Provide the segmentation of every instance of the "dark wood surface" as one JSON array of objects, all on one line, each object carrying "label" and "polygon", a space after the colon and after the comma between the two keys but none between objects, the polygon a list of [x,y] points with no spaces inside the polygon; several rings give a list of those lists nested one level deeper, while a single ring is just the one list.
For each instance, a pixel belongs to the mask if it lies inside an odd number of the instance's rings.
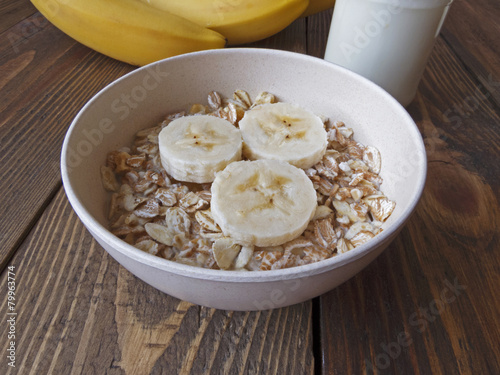
[{"label": "dark wood surface", "polygon": [[[59,156],[64,135],[71,121],[83,104],[104,86],[135,68],[96,53],[71,39],[46,21],[27,0],[0,0],[0,246],[1,287],[0,373],[14,374],[424,374],[500,374],[500,306],[499,199],[500,3],[496,0],[455,0],[435,47],[414,101],[407,108],[420,130],[426,145],[428,160],[428,179],[422,199],[412,219],[386,251],[361,273],[334,290],[314,300],[281,309],[257,312],[221,311],[197,306],[162,294],[125,271],[92,239],[72,210],[62,188],[59,169]],[[280,33],[253,46],[282,49],[323,57],[332,12],[326,11],[297,21]],[[7,296],[10,266],[15,282],[15,369],[8,366],[11,327]]]}]

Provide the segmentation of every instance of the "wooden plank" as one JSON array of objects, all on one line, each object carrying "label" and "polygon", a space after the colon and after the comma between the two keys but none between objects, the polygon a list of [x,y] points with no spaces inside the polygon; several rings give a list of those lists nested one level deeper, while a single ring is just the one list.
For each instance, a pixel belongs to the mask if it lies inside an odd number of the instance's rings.
[{"label": "wooden plank", "polygon": [[[133,276],[115,261],[95,242],[76,216],[66,198],[64,191],[60,190],[8,265],[14,267],[16,283],[16,369],[9,369],[5,355],[0,358],[0,368],[10,374],[78,374],[82,373],[115,374],[249,374],[275,373],[288,374],[312,374],[314,363],[312,352],[311,302],[299,304],[287,308],[257,312],[236,312],[211,309],[184,302],[159,292]],[[2,324],[0,336],[7,338],[8,325]],[[8,311],[5,297],[0,303],[0,311]],[[7,286],[7,272],[3,272],[0,283]],[[3,340],[0,346],[5,353],[7,340]]]},{"label": "wooden plank", "polygon": [[[0,33],[4,32],[14,25],[22,21],[36,12],[36,9],[29,0],[0,0],[0,13],[2,16],[2,21],[0,25]],[[8,38],[13,42],[24,35],[29,34],[32,27],[33,27],[29,21],[21,25],[23,25],[21,34],[7,34]]]},{"label": "wooden plank", "polygon": [[329,9],[307,17],[307,54],[313,56],[320,58],[324,58],[324,56],[330,28],[331,20],[333,13],[333,9]]},{"label": "wooden plank", "polygon": [[443,29],[442,34],[445,39],[460,56],[466,65],[477,75],[491,74],[494,81],[498,82],[500,79],[500,63],[498,57],[500,49],[500,24],[498,21],[500,18],[500,2],[491,0],[455,0],[450,8],[449,14]]},{"label": "wooden plank", "polygon": [[[41,17],[38,13],[24,21],[41,26],[33,28],[29,36],[12,45],[9,37],[12,33],[22,35],[24,23],[18,24],[0,35],[0,88],[2,92],[0,99],[0,143],[2,151],[0,158],[0,175],[5,177],[0,182],[0,204],[3,219],[0,223],[1,242],[0,251],[0,270],[4,267],[7,261],[54,193],[60,187],[59,156],[64,135],[73,118],[88,99],[110,82],[133,69],[131,66],[115,61],[93,51],[71,39],[47,22],[36,21]],[[26,190],[25,186],[33,187]]]},{"label": "wooden plank", "polygon": [[500,299],[496,290],[500,282],[498,252],[500,215],[498,201],[500,166],[493,161],[500,159],[499,105],[496,99],[449,45],[440,38],[435,48],[415,100],[408,108],[420,129],[425,141],[429,164],[427,185],[417,211],[395,242],[368,268],[339,288],[321,297],[321,328],[322,372],[326,374],[393,373],[416,374],[468,374],[500,372],[500,318]]}]

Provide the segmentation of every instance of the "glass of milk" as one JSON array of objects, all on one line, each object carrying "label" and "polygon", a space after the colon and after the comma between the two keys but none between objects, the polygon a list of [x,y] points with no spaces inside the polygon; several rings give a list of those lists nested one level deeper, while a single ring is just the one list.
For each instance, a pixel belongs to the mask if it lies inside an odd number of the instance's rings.
[{"label": "glass of milk", "polygon": [[445,18],[452,0],[337,0],[335,6],[324,59],[335,63],[366,77],[385,89],[404,106],[408,105],[415,96],[416,90],[427,61]]}]

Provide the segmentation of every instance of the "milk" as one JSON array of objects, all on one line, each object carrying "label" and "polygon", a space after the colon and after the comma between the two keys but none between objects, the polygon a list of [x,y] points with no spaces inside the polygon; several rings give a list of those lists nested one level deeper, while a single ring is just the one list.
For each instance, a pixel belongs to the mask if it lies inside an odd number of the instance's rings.
[{"label": "milk", "polygon": [[337,0],[335,6],[325,54],[325,60],[341,65],[368,78],[385,89],[405,107],[414,98],[418,84],[437,36],[443,23],[452,0]]}]

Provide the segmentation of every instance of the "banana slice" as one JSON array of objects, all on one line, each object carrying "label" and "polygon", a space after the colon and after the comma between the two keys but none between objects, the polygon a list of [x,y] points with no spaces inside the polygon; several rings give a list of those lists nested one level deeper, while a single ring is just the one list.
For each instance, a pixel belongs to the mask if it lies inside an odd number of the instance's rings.
[{"label": "banana slice", "polygon": [[204,183],[213,182],[216,173],[222,170],[231,162],[241,160],[242,148],[242,141],[240,131],[228,121],[214,116],[206,115],[184,116],[173,121],[159,133],[159,148],[162,165],[169,175],[177,180],[187,182]]},{"label": "banana slice", "polygon": [[304,231],[315,212],[317,204],[316,193],[312,183],[303,170],[295,167],[285,162],[273,160],[258,160],[256,161],[242,161],[233,163],[217,174],[211,188],[212,195],[211,208],[213,218],[225,234],[243,245],[268,246],[274,246],[284,243],[297,237]]},{"label": "banana slice", "polygon": [[307,169],[320,161],[325,153],[327,145],[327,135],[322,120],[314,114],[304,109],[289,103],[262,104],[246,112],[239,124],[243,139],[243,155],[251,160],[262,159],[272,159],[285,161],[299,168]]}]

